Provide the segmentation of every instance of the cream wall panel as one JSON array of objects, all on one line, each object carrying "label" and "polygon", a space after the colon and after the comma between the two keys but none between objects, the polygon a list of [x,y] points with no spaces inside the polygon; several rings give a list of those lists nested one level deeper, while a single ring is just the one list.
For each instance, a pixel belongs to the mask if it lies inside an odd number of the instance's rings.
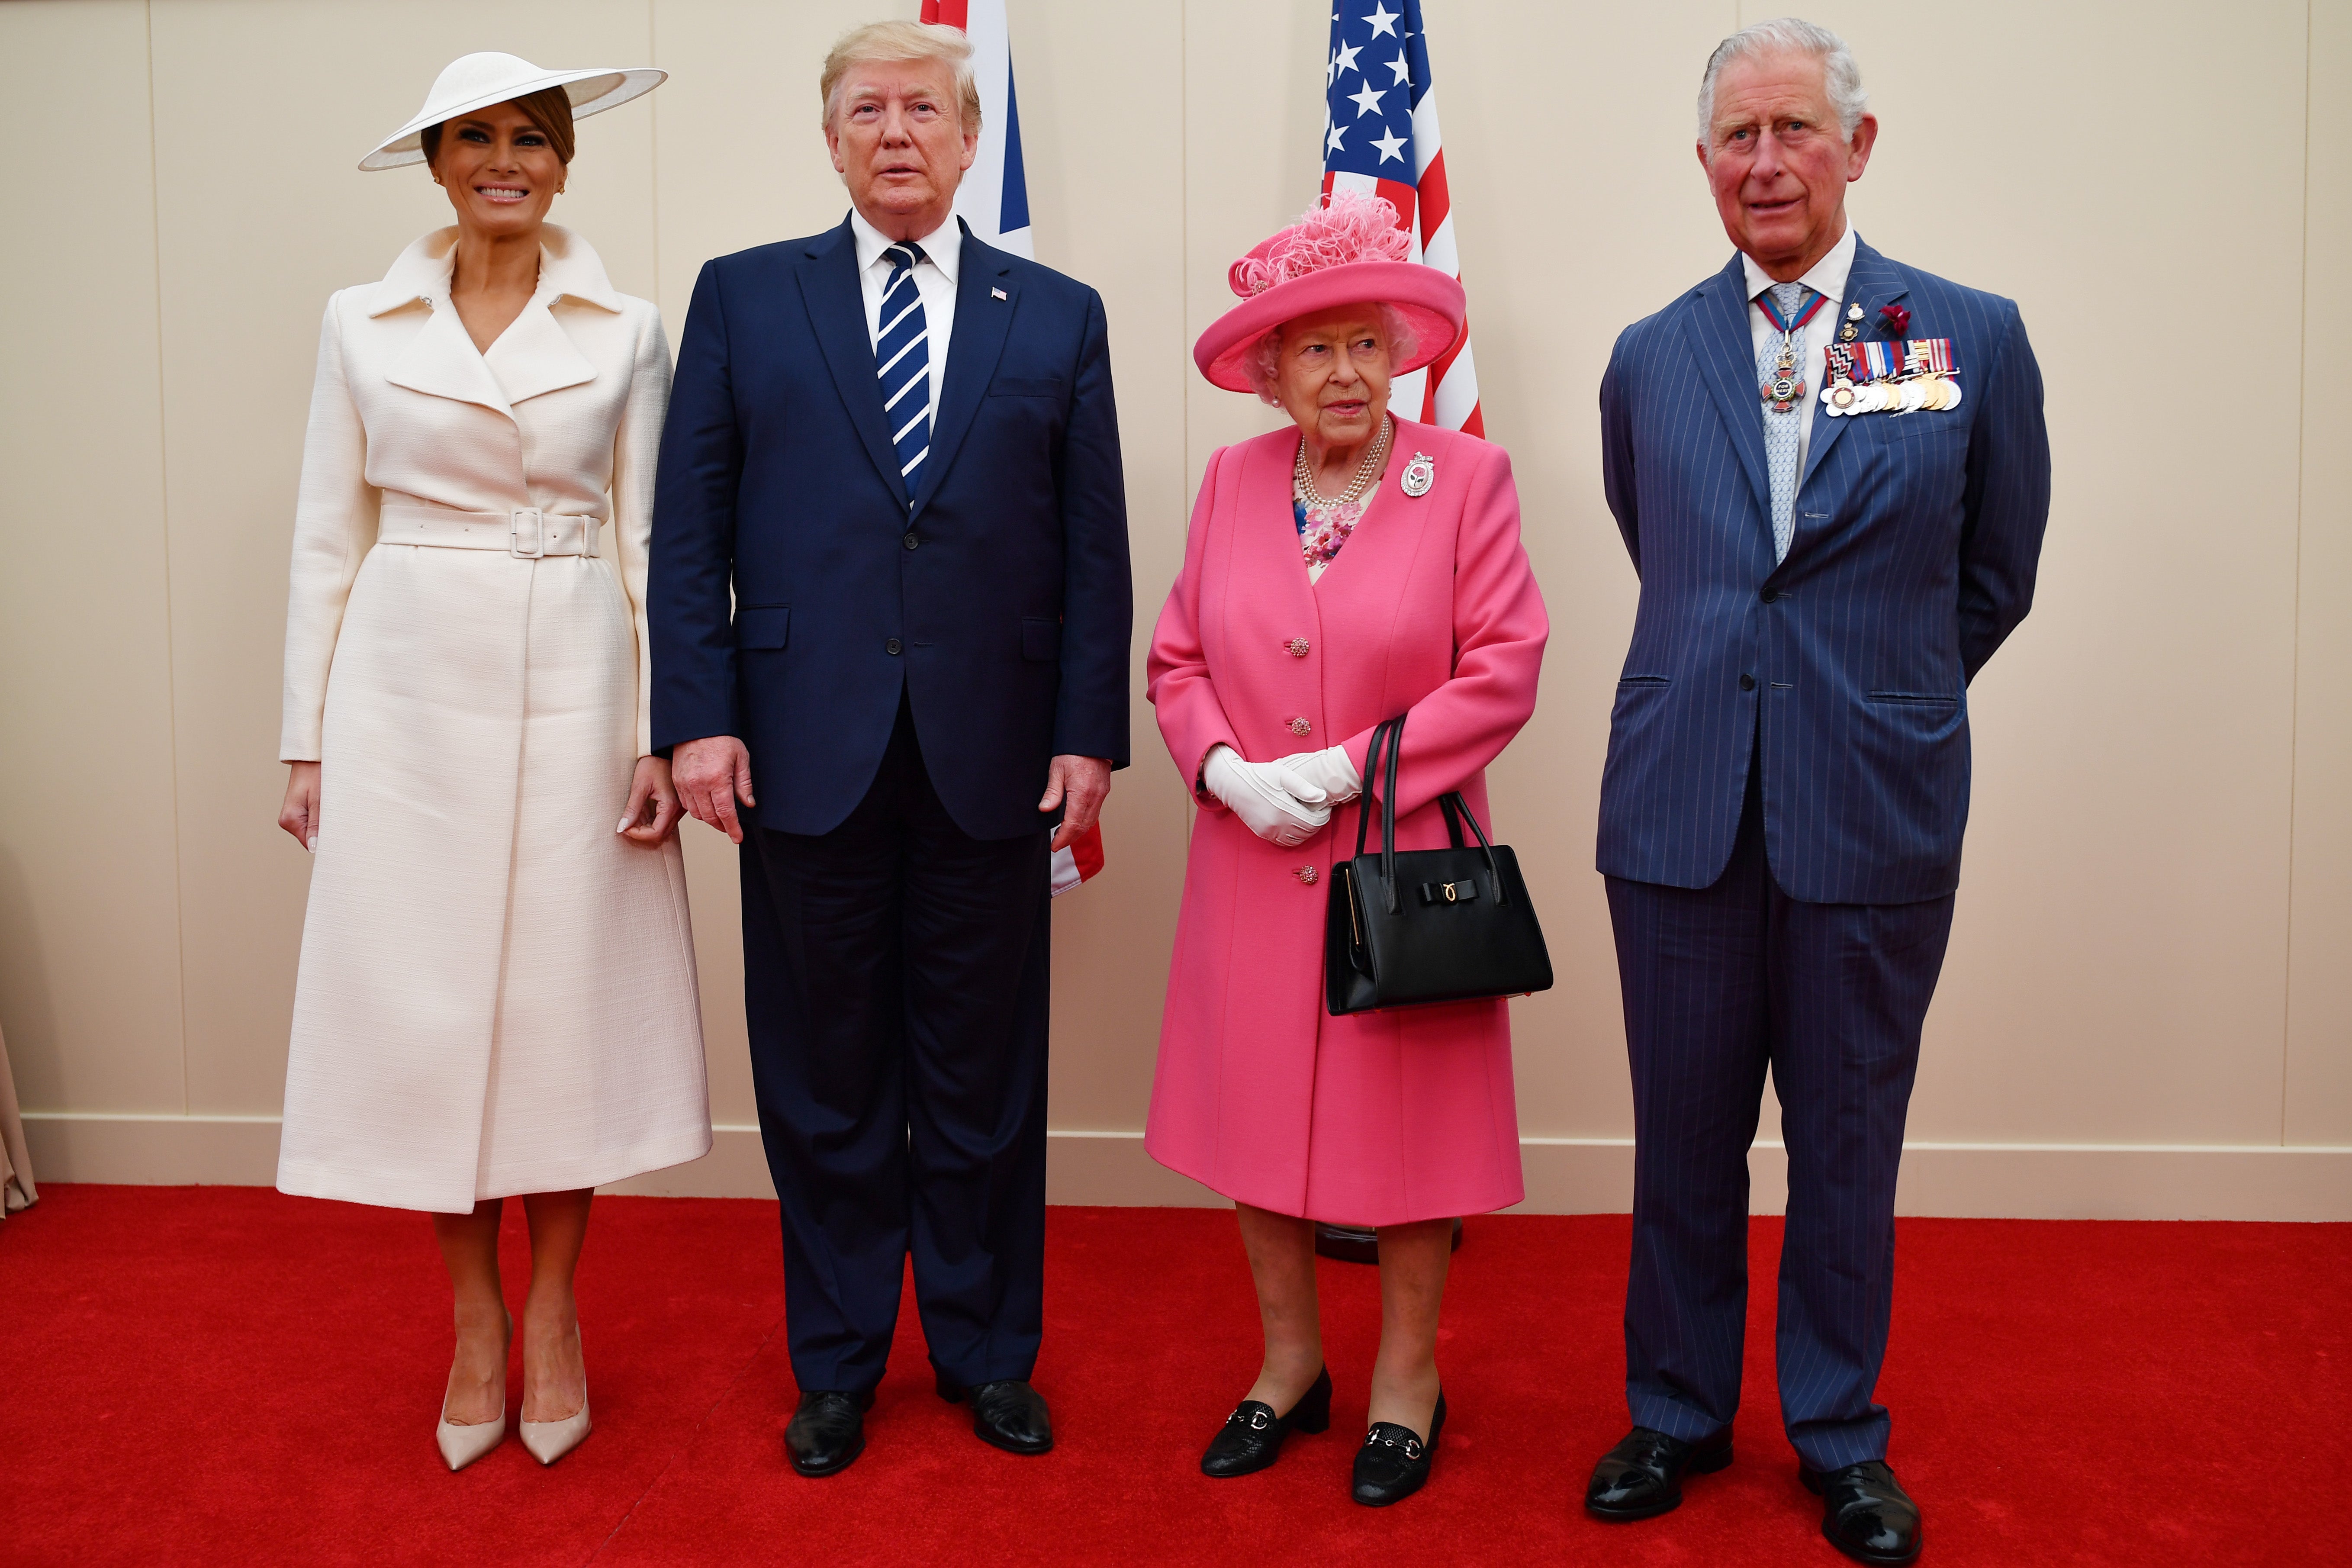
[{"label": "cream wall panel", "polygon": [[[1889,254],[2018,299],[2046,375],[2056,496],[2034,613],[1973,686],[1976,797],[1951,953],[1933,1015],[1911,1126],[1919,1138],[2266,1142],[2279,1139],[2294,647],[2296,425],[2256,399],[2189,393],[2200,358],[2182,332],[2183,286],[2216,285],[2215,357],[2294,364],[2299,334],[2305,5],[2285,0],[2212,9],[2179,3],[2137,7],[2125,28],[2103,7],[2000,3],[1955,11],[1832,2],[1815,13],[1853,42],[1885,125],[1880,152],[1853,202],[1858,228]],[[2142,157],[2147,83],[2189,79],[2233,109]],[[2119,333],[2148,343],[2112,370]],[[2176,218],[2181,191],[2198,191],[2196,223]]]},{"label": "cream wall panel", "polygon": [[[362,174],[354,166],[378,139],[407,120],[447,60],[476,48],[500,48],[547,64],[644,64],[650,46],[645,0],[475,6],[441,0],[403,5],[397,27],[375,9],[274,0],[179,0],[152,13],[167,469],[173,543],[173,689],[177,698],[183,899],[185,916],[189,1100],[194,1110],[264,1113],[278,1109],[309,858],[273,822],[286,772],[277,759],[285,586],[293,502],[321,312],[331,290],[379,278],[411,238],[452,221],[447,201],[421,166]],[[590,237],[622,290],[652,294],[651,114],[639,103],[582,122],[574,171],[552,216]],[[264,106],[218,87],[238,77],[284,83],[288,97]],[[262,125],[269,156],[261,170],[239,152]],[[362,79],[318,67],[321,61],[366,61]]]},{"label": "cream wall panel", "polygon": [[2284,1141],[2291,1143],[2352,1143],[2352,394],[2342,370],[2352,359],[2352,7],[2337,3],[2311,6],[2308,158],[2302,435],[2300,596],[2297,613],[2296,721],[2293,884]]},{"label": "cream wall panel", "polygon": [[167,548],[158,422],[156,287],[145,6],[121,0],[0,5],[0,57],[13,65],[0,107],[0,205],[8,229],[0,254],[0,1008],[19,1092],[27,1110],[184,1110],[174,835]]}]

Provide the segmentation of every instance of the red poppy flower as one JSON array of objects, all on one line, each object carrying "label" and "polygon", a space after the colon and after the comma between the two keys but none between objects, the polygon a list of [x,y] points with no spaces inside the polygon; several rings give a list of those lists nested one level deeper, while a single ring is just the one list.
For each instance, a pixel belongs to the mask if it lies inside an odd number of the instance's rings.
[{"label": "red poppy flower", "polygon": [[1900,339],[1906,332],[1912,316],[1906,308],[1899,304],[1889,304],[1883,307],[1879,314],[1883,325],[1889,337]]}]

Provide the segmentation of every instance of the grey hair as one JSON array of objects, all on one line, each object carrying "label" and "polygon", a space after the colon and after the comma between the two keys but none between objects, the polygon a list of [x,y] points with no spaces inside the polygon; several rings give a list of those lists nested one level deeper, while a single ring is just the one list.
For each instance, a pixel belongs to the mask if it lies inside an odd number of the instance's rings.
[{"label": "grey hair", "polygon": [[1710,136],[1717,83],[1722,70],[1735,60],[1769,53],[1790,52],[1812,55],[1822,62],[1827,97],[1849,142],[1869,104],[1857,63],[1844,40],[1832,31],[1791,16],[1761,22],[1742,28],[1718,44],[1706,64],[1697,99],[1697,127],[1700,142],[1706,145]]},{"label": "grey hair", "polygon": [[[1239,365],[1258,396],[1267,405],[1279,406],[1278,384],[1281,342],[1286,322],[1268,330],[1258,338]],[[1390,302],[1374,302],[1390,353],[1391,364],[1411,356],[1418,347],[1417,335],[1402,311]]]}]

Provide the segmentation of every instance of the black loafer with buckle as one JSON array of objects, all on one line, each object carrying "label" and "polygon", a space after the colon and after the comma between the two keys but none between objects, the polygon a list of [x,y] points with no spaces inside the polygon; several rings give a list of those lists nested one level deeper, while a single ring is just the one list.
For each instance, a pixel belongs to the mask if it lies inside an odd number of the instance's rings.
[{"label": "black loafer with buckle", "polygon": [[1442,1391],[1435,1404],[1427,1441],[1401,1424],[1374,1423],[1355,1457],[1350,1492],[1356,1503],[1382,1508],[1399,1501],[1422,1489],[1429,1478],[1433,1456],[1448,1412]]},{"label": "black loafer with buckle", "polygon": [[1202,1472],[1213,1478],[1228,1479],[1260,1471],[1275,1462],[1290,1430],[1314,1435],[1328,1430],[1333,1384],[1327,1367],[1286,1415],[1277,1415],[1266,1404],[1250,1399],[1241,1402],[1209,1445],[1201,1462]]}]

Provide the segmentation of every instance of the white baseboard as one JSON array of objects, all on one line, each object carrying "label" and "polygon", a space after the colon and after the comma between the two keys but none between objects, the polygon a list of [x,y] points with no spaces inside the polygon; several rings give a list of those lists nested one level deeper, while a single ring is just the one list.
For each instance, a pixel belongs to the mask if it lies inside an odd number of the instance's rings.
[{"label": "white baseboard", "polygon": [[[1897,1206],[1902,1215],[1987,1217],[2352,1222],[2352,1146],[2084,1145],[1927,1142],[1906,1145]],[[34,1175],[40,1182],[267,1185],[275,1181],[278,1118],[27,1112],[24,1119]],[[1049,1133],[1048,1202],[1129,1206],[1223,1206],[1226,1200],[1150,1160],[1139,1132],[1068,1131]],[[1521,1142],[1528,1196],[1515,1213],[1624,1213],[1632,1206],[1631,1140],[1528,1138]],[[616,1183],[604,1191],[643,1195],[774,1197],[756,1126],[725,1125],[715,1129],[713,1152],[700,1161]],[[1785,1192],[1785,1155],[1778,1143],[1759,1142],[1750,1157],[1755,1213],[1779,1213]]]}]

